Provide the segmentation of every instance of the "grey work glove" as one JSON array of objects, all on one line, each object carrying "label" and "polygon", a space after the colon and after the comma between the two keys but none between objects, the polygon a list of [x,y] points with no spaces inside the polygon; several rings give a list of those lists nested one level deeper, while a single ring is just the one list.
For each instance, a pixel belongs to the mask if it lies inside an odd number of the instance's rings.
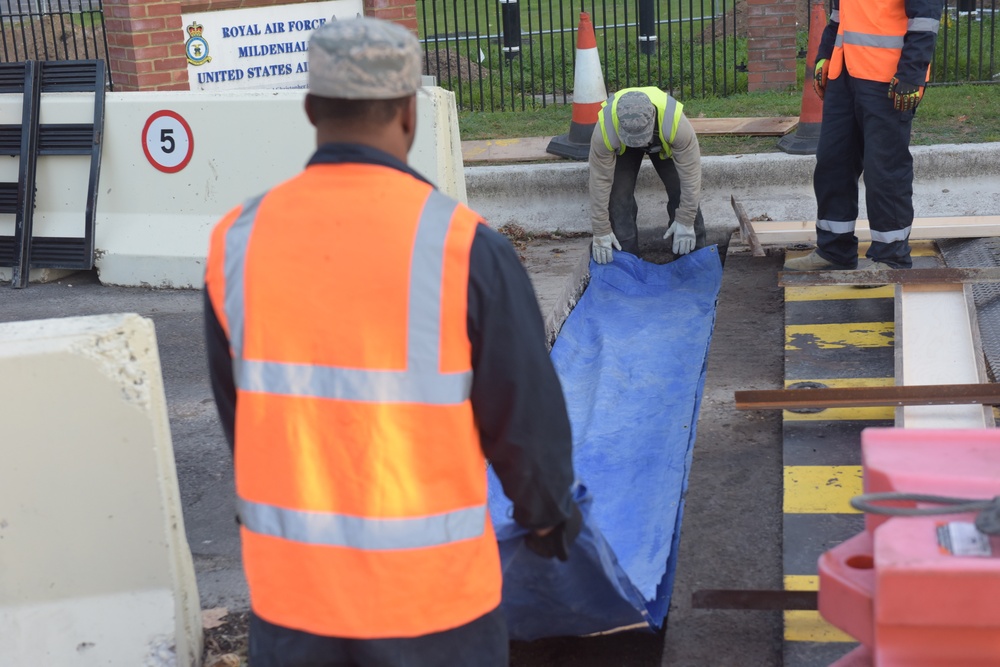
[{"label": "grey work glove", "polygon": [[592,247],[592,258],[599,264],[606,264],[612,262],[613,258],[613,252],[612,247],[620,251],[621,247],[613,232],[603,236],[594,236]]},{"label": "grey work glove", "polygon": [[672,252],[676,255],[684,255],[689,253],[695,249],[696,241],[696,236],[693,225],[690,226],[681,224],[676,221],[669,225],[663,237],[666,240],[673,236]]}]

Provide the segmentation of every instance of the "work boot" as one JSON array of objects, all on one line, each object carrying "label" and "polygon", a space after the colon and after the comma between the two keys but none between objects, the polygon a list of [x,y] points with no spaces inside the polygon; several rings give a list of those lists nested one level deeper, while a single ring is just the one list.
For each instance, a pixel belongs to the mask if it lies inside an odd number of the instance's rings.
[{"label": "work boot", "polygon": [[[872,272],[878,275],[884,274],[885,271],[893,270],[893,268],[887,264],[866,258],[860,260],[857,269]],[[867,289],[881,287],[885,286],[885,283],[881,284],[861,285],[855,285],[856,288],[861,289]]]},{"label": "work boot", "polygon": [[831,262],[821,257],[815,249],[814,251],[802,257],[786,260],[784,266],[784,271],[818,271],[841,270],[853,270],[854,267]]}]

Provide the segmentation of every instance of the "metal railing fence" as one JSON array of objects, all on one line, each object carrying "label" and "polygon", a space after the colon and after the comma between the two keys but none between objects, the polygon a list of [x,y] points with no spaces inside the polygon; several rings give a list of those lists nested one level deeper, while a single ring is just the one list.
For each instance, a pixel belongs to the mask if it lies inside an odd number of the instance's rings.
[{"label": "metal railing fence", "polygon": [[102,0],[0,0],[0,44],[4,62],[13,63],[28,60],[104,60],[107,71],[106,79],[108,88],[114,89],[106,53],[108,49]]},{"label": "metal railing fence", "polygon": [[[435,75],[440,85],[455,92],[459,109],[486,111],[519,111],[572,102],[576,39],[580,11],[591,15],[607,91],[633,86],[656,86],[681,99],[729,95],[748,91],[746,0],[417,0],[419,32],[425,55],[425,73]],[[1000,82],[1000,55],[997,34],[999,0],[946,0],[931,76],[932,85]],[[798,56],[803,69],[807,50],[810,0],[799,0]]]}]

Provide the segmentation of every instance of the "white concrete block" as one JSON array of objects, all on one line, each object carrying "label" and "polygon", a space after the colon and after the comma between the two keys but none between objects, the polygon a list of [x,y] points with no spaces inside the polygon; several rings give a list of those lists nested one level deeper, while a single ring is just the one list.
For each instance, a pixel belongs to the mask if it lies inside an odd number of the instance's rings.
[{"label": "white concrete block", "polygon": [[190,551],[186,540],[153,322],[132,313],[0,324],[0,375],[8,388],[0,412],[4,435],[0,443],[0,635],[0,665],[182,667],[200,665],[202,642],[200,608]]},{"label": "white concrete block", "polygon": [[[204,262],[211,228],[230,208],[300,172],[315,149],[315,132],[303,110],[304,90],[220,92],[132,92],[107,94],[103,155],[97,209],[95,242],[97,267],[102,282],[115,285],[169,287],[201,287],[204,275]],[[425,87],[418,97],[418,133],[409,156],[410,165],[453,198],[467,200],[454,94],[437,87]],[[82,236],[90,160],[78,156],[40,157],[35,218],[35,236]],[[92,119],[93,95],[69,93],[43,97],[41,123],[82,123]],[[20,95],[0,95],[0,123],[20,123]],[[17,158],[0,157],[0,181],[17,181]],[[171,133],[163,139],[150,120],[166,111],[180,119],[167,128]],[[154,163],[175,158],[186,146],[191,156],[180,169],[165,171]],[[0,234],[13,234],[14,215],[0,215]]]}]

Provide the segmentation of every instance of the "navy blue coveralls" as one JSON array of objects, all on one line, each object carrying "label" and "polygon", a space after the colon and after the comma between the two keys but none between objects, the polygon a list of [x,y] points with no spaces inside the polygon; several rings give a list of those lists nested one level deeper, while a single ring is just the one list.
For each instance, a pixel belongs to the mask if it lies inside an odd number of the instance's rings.
[{"label": "navy blue coveralls", "polygon": [[[913,163],[909,148],[914,111],[894,110],[887,83],[853,77],[846,59],[840,77],[828,80],[823,101],[823,113],[814,179],[814,189],[817,202],[817,252],[822,258],[840,265],[857,267],[858,240],[854,233],[859,211],[859,179],[864,173],[867,211],[872,240],[867,257],[895,268],[910,268],[912,264],[908,240],[913,220]],[[933,57],[937,30],[943,7],[942,0],[897,0],[903,5],[911,26],[907,30],[895,76],[902,82],[924,85],[927,68]],[[841,12],[854,11],[867,0],[833,0],[831,19],[825,29],[816,59],[831,59],[837,37]]]}]

